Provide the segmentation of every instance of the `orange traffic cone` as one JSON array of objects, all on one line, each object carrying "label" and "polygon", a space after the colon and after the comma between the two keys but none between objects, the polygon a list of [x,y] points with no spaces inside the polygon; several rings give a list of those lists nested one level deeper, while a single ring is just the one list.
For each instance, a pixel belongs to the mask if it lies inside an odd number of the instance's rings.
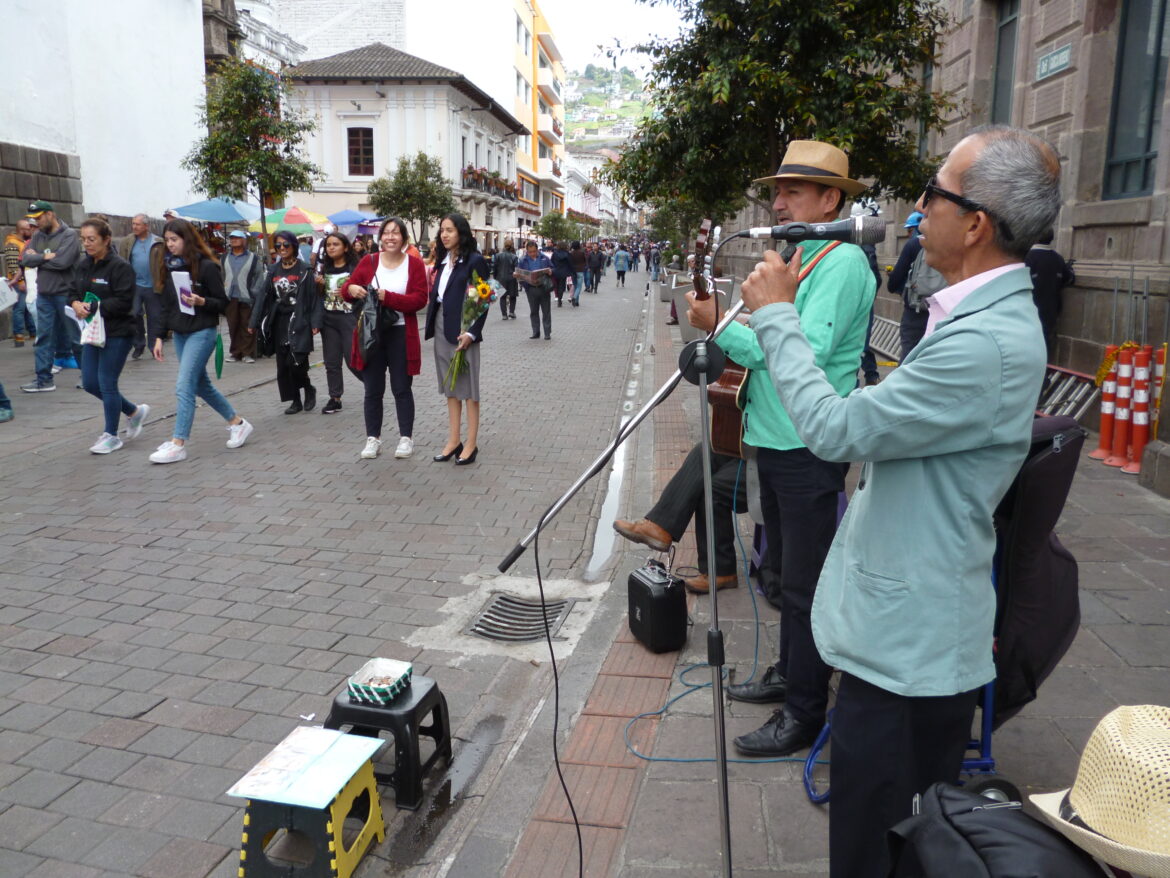
[{"label": "orange traffic cone", "polygon": [[1134,361],[1133,396],[1133,407],[1131,423],[1131,444],[1128,461],[1122,468],[1122,472],[1130,474],[1141,474],[1142,455],[1149,436],[1150,370],[1151,353],[1143,349],[1135,353]]},{"label": "orange traffic cone", "polygon": [[1128,451],[1132,381],[1133,350],[1127,348],[1119,351],[1117,361],[1117,383],[1113,433],[1110,455],[1102,461],[1106,466],[1121,467],[1128,463]]},{"label": "orange traffic cone", "polygon": [[1103,460],[1110,456],[1114,429],[1116,386],[1117,388],[1117,365],[1116,356],[1118,349],[1118,345],[1108,345],[1105,350],[1105,360],[1112,363],[1108,373],[1101,385],[1102,395],[1099,434],[1099,446],[1089,454],[1090,459]]}]

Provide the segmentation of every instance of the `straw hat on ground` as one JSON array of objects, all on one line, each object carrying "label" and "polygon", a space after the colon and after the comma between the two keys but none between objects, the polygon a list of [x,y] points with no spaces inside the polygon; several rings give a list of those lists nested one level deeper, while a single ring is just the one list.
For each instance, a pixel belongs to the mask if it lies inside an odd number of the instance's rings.
[{"label": "straw hat on ground", "polygon": [[1079,847],[1105,863],[1150,878],[1170,878],[1170,707],[1148,705],[1119,707],[1106,716],[1095,729],[1085,747],[1072,788],[1029,798],[1049,823]]},{"label": "straw hat on ground", "polygon": [[784,179],[813,182],[840,189],[849,197],[856,196],[868,188],[865,184],[849,178],[849,163],[847,154],[836,146],[816,141],[796,140],[789,143],[780,167],[775,175],[758,179],[752,182],[761,183]]}]

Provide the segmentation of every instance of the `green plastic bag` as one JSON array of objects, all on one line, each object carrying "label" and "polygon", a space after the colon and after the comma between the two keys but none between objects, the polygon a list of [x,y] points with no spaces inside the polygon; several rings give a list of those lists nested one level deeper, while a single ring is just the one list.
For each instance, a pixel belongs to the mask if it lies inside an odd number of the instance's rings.
[{"label": "green plastic bag", "polygon": [[216,378],[219,379],[222,377],[222,373],[224,361],[224,348],[222,339],[222,335],[217,332],[217,337],[214,355]]}]

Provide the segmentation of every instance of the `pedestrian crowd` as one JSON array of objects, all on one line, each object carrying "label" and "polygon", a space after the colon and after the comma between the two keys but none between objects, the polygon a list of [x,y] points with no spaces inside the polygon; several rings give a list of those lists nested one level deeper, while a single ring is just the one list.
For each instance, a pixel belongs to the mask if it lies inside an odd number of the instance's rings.
[{"label": "pedestrian crowd", "polygon": [[[465,321],[463,292],[480,280],[497,281],[502,319],[513,319],[521,285],[529,304],[534,338],[551,339],[551,297],[579,308],[582,291],[595,293],[607,265],[614,265],[623,281],[633,253],[645,252],[647,265],[660,266],[659,248],[637,238],[627,242],[556,243],[543,253],[535,240],[526,242],[521,258],[510,240],[501,251],[481,254],[467,219],[456,212],[444,217],[424,259],[411,240],[407,224],[396,216],[383,220],[376,236],[350,238],[330,227],[317,243],[282,230],[272,235],[269,259],[251,247],[248,233],[237,229],[215,244],[224,250],[219,256],[196,226],[168,210],[162,236],[153,233],[146,214],[133,216],[130,235],[115,239],[105,218],[94,214],[74,230],[44,201],[35,201],[4,241],[4,275],[18,297],[12,313],[14,345],[34,344],[35,377],[19,389],[28,393],[53,392],[61,369],[80,368],[78,387],[103,401],[104,429],[89,450],[109,455],[140,435],[152,406],[124,398],[117,384],[126,362],[149,354],[160,363],[167,359],[165,342],[171,341],[177,368],[173,435],[148,456],[153,463],[168,464],[185,460],[198,397],[224,419],[229,450],[244,446],[254,428],[214,385],[208,366],[220,376],[223,362],[251,364],[261,357],[274,360],[277,391],[287,416],[315,410],[319,399],[308,366],[320,338],[328,398],[319,410],[329,415],[342,411],[346,371],[362,385],[366,440],[359,457],[372,460],[381,454],[387,375],[399,432],[393,456],[406,459],[414,454],[414,377],[422,372],[421,311],[425,340],[431,340],[439,394],[448,402],[447,439],[432,459],[470,466],[478,456],[480,351],[487,311]],[[13,419],[12,404],[0,383],[0,422]],[[36,306],[28,305],[31,284]]]}]

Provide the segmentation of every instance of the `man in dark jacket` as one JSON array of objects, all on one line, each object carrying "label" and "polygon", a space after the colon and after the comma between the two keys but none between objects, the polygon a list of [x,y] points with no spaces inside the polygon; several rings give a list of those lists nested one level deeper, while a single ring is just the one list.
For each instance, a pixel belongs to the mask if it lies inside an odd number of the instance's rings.
[{"label": "man in dark jacket", "polygon": [[1050,229],[1041,240],[1030,249],[1024,261],[1030,272],[1033,285],[1033,299],[1038,312],[1050,361],[1054,350],[1056,322],[1061,312],[1061,297],[1063,288],[1075,284],[1076,278],[1070,263],[1052,248],[1053,233]]},{"label": "man in dark jacket", "polygon": [[35,349],[36,380],[20,387],[24,392],[42,392],[56,390],[52,370],[57,341],[62,342],[60,349],[71,347],[74,357],[80,360],[80,331],[74,321],[67,319],[64,312],[68,295],[75,290],[74,272],[81,251],[77,231],[69,227],[56,216],[53,205],[39,199],[28,206],[27,218],[35,221],[38,228],[21,256],[21,266],[25,269],[37,269],[37,320],[38,334]]},{"label": "man in dark jacket", "polygon": [[603,270],[605,266],[607,257],[600,245],[594,243],[587,256],[587,266],[589,273],[589,287],[591,292],[597,294],[599,281]]},{"label": "man in dark jacket", "polygon": [[558,241],[555,245],[550,258],[553,270],[554,290],[558,307],[562,307],[567,278],[572,274],[571,264],[569,254],[563,241]]},{"label": "man in dark jacket", "polygon": [[251,320],[253,304],[261,298],[267,278],[267,269],[261,257],[249,251],[247,233],[237,229],[230,233],[228,238],[229,250],[221,264],[228,301],[226,312],[229,334],[230,361],[249,363],[254,362],[255,336],[247,331]]},{"label": "man in dark jacket", "polygon": [[517,260],[513,242],[510,238],[505,243],[504,251],[496,254],[492,262],[493,277],[504,286],[505,292],[500,298],[500,305],[503,319],[515,319],[515,306],[518,294],[518,284],[514,276]]}]

